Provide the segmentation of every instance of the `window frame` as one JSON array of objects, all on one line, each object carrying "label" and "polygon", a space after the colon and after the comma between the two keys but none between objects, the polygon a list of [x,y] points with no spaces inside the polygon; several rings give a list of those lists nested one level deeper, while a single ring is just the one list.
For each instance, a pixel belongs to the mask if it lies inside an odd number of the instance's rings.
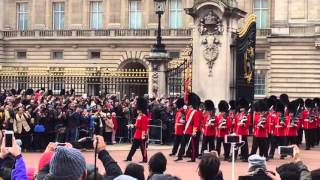
[{"label": "window frame", "polygon": [[[256,13],[257,19],[256,23],[257,29],[265,29],[269,27],[270,21],[269,23],[270,19],[270,14],[269,9],[270,11],[270,5],[269,0],[254,0],[253,3],[253,11],[255,15]],[[262,27],[262,18],[261,14],[260,16],[257,15],[257,11],[258,13],[262,14],[263,11],[266,11],[267,12],[266,27]],[[267,3],[267,7],[265,8],[262,7],[263,1],[266,1]],[[259,7],[255,7],[256,1],[259,1]],[[258,18],[259,17],[260,17],[260,19]]]},{"label": "window frame", "polygon": [[[128,3],[128,16],[129,20],[128,21],[128,25],[129,29],[141,29],[143,26],[142,19],[143,21],[143,15],[142,2],[139,0],[129,0]],[[135,8],[137,8],[132,10],[132,3],[136,3]],[[138,18],[140,22],[138,24],[136,21]],[[136,13],[133,15],[135,16],[134,18],[132,17],[132,13]],[[133,19],[137,23],[132,23],[132,21]],[[140,18],[137,17],[138,13],[140,14]],[[135,24],[134,25],[134,26],[131,25]]]},{"label": "window frame", "polygon": [[[88,59],[98,60],[101,59],[101,50],[90,50],[88,53]],[[92,53],[96,53],[94,52],[99,52],[99,58],[94,58],[92,57]]]},{"label": "window frame", "polygon": [[[169,27],[172,29],[179,29],[183,27],[183,13],[182,0],[170,0],[169,3]],[[175,23],[180,22],[180,24],[176,24],[173,26],[172,18],[173,14],[174,11],[175,15]],[[175,8],[172,8],[172,1],[175,1]],[[180,13],[180,21],[179,21],[178,17],[179,18],[178,14]],[[179,1],[180,3],[181,9],[177,8],[179,7]]]},{"label": "window frame", "polygon": [[[16,51],[15,55],[17,60],[23,60],[27,59],[27,51],[25,50],[16,50]],[[25,53],[25,57],[23,58],[19,58],[18,54],[20,53]]]},{"label": "window frame", "polygon": [[[260,97],[266,96],[266,73],[261,73],[263,72],[259,73],[255,72],[254,81],[254,95]],[[259,87],[264,87],[262,88]]]},{"label": "window frame", "polygon": [[[55,50],[51,51],[51,59],[56,60],[63,60],[64,58],[64,51],[62,50]],[[55,54],[54,56],[55,53],[62,53],[62,58],[55,58]]]},{"label": "window frame", "polygon": [[[65,2],[64,2],[56,1],[58,2],[53,2],[52,5],[52,29],[55,30],[63,30],[65,27],[65,11],[66,5],[65,7]],[[55,6],[57,5],[61,5],[59,6],[59,10],[57,12]],[[56,13],[57,13],[59,17],[58,19],[55,18]],[[57,19],[59,22],[58,23],[58,27],[56,27],[56,23]],[[63,23],[60,22],[63,20]],[[63,6],[63,11],[62,9]]]},{"label": "window frame", "polygon": [[[28,2],[17,2],[16,5],[16,24],[17,22],[16,26],[17,30],[22,30],[20,31],[27,30],[28,28]],[[20,20],[21,16],[23,18],[22,23],[23,21],[22,25],[22,29],[21,27]],[[20,11],[22,6],[20,5],[25,5],[22,7],[24,7],[22,11]]]},{"label": "window frame", "polygon": [[[103,29],[104,27],[104,8],[103,1],[90,1],[89,4],[89,23],[90,29]],[[98,18],[98,20],[97,27],[94,27],[95,24],[93,24],[93,14],[95,14]],[[93,9],[93,4],[94,4],[97,3],[98,7],[98,11],[93,11],[94,7]]]}]

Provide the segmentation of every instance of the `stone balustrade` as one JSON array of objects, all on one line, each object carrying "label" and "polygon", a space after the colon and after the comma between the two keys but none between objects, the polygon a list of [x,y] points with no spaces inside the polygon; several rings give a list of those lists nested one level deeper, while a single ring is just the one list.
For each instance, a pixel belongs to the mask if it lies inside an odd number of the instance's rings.
[{"label": "stone balustrade", "polygon": [[[103,30],[37,30],[15,31],[0,31],[1,36],[5,38],[15,38],[19,37],[26,38],[35,38],[56,37],[82,37],[80,38],[89,37],[140,37],[157,36],[157,29],[105,29]],[[189,37],[192,33],[192,29],[164,29],[161,34],[165,37]]]}]

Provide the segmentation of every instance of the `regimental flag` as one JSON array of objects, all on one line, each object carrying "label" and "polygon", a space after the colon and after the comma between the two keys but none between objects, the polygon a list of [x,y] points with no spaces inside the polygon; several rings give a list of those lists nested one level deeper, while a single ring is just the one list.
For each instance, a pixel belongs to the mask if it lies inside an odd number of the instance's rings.
[{"label": "regimental flag", "polygon": [[184,101],[187,105],[188,103],[188,96],[190,92],[191,78],[191,72],[190,63],[188,59],[186,62],[185,78],[184,87]]},{"label": "regimental flag", "polygon": [[249,102],[253,102],[254,98],[254,83],[255,61],[255,57],[256,35],[256,16],[252,14],[247,19],[245,23],[243,28],[238,32],[236,51],[237,49],[236,62],[236,99],[245,98]]}]

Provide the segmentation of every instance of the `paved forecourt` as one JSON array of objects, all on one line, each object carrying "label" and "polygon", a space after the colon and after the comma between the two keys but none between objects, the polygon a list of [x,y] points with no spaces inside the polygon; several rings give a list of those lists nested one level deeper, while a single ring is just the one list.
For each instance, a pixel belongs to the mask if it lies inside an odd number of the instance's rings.
[{"label": "paved forecourt", "polygon": [[[166,155],[168,162],[167,169],[166,173],[168,173],[179,177],[184,180],[194,180],[199,179],[198,175],[197,166],[200,160],[195,163],[186,162],[188,159],[178,162],[174,162],[175,157],[169,157],[168,155],[171,151],[171,146],[150,145],[149,147],[148,154],[149,158],[155,153],[161,151]],[[128,163],[123,161],[125,159],[130,148],[130,144],[120,144],[116,145],[108,146],[107,148],[112,157],[116,160],[122,169],[123,171]],[[319,154],[320,148],[318,147],[309,151],[301,150],[301,158],[306,165],[312,170],[315,169],[320,168],[320,163],[319,165],[320,158]],[[40,153],[23,153],[27,163],[27,167],[37,167],[38,161],[40,157]],[[277,155],[274,160],[271,160],[267,162],[268,169],[274,171],[276,167],[291,160],[290,158],[281,161]],[[221,169],[226,180],[227,179],[231,179],[231,162],[221,161]],[[246,174],[248,167],[248,163],[238,161],[236,164],[236,176]],[[94,152],[83,152],[87,162],[93,164],[94,162]],[[139,148],[133,158],[133,162],[137,163],[141,161],[141,153]],[[98,160],[98,165],[100,173],[105,173],[102,164]],[[145,168],[145,174],[148,175],[148,169],[147,164],[143,164]]]}]

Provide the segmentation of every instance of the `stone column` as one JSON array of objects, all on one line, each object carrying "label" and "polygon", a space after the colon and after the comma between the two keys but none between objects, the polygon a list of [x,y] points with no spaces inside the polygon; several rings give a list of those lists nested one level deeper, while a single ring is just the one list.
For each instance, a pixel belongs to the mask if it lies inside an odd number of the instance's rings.
[{"label": "stone column", "polygon": [[210,99],[217,103],[221,100],[230,100],[234,93],[231,89],[232,79],[231,74],[233,63],[231,54],[232,52],[230,47],[234,41],[232,34],[235,33],[237,21],[242,17],[244,17],[246,13],[235,7],[236,3],[226,3],[219,1],[203,1],[197,0],[191,8],[186,9],[187,14],[193,17],[194,22],[193,39],[193,51],[192,74],[192,91],[198,94],[203,100]]},{"label": "stone column", "polygon": [[156,53],[151,53],[149,58],[147,58],[147,59],[150,64],[149,68],[149,72],[148,91],[149,96],[157,97],[166,96],[167,94],[167,81],[166,72],[168,68],[168,63],[170,60],[167,53],[160,54]]}]

